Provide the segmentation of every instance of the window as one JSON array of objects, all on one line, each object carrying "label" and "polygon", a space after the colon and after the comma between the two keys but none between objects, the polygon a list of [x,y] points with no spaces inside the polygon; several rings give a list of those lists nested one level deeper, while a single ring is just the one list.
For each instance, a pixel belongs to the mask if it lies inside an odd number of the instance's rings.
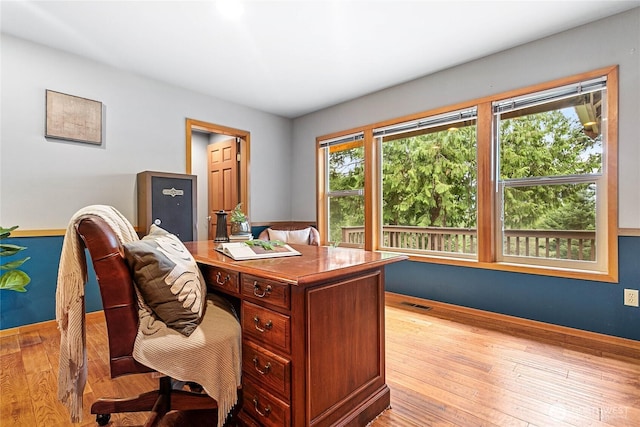
[{"label": "window", "polygon": [[498,260],[559,266],[571,268],[579,265],[580,269],[599,269],[606,254],[606,232],[606,222],[600,219],[606,214],[606,183],[603,172],[603,147],[606,143],[606,78],[600,78],[493,103],[497,133],[496,143],[498,147],[498,209],[501,214],[499,218]]},{"label": "window", "polygon": [[327,188],[327,206],[325,222],[327,224],[328,242],[332,244],[341,244],[346,246],[363,247],[364,239],[364,157],[363,134],[359,133],[335,140],[323,141],[321,145],[323,161],[327,168],[325,188]]},{"label": "window", "polygon": [[381,148],[382,211],[380,233],[380,247],[387,249],[401,249],[411,252],[452,252],[460,254],[475,254],[477,245],[476,226],[476,189],[477,181],[476,168],[476,108],[452,112],[373,130],[373,134]]},{"label": "window", "polygon": [[323,242],[408,254],[412,260],[538,274],[615,282],[617,276],[617,66],[579,75],[376,124],[318,139],[318,220]]}]

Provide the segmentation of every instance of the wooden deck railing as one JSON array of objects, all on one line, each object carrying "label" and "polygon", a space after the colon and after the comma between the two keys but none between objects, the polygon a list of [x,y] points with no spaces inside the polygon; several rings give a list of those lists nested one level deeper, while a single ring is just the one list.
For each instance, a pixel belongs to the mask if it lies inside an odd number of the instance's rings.
[{"label": "wooden deck railing", "polygon": [[[524,230],[506,230],[505,235],[504,249],[506,255],[517,255],[547,258],[578,260],[595,260],[595,231]],[[476,229],[440,227],[391,226],[384,226],[381,246],[393,248],[473,254],[477,252],[477,233]],[[354,245],[362,245],[364,241],[364,227],[353,226],[342,228],[342,242]]]}]

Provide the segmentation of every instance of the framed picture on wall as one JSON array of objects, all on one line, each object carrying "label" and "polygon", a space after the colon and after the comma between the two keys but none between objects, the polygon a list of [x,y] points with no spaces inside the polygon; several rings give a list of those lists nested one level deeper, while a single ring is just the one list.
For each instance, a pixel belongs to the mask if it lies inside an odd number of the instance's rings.
[{"label": "framed picture on wall", "polygon": [[47,137],[65,140],[88,143],[99,145],[102,144],[102,103],[97,101],[66,94],[50,90],[46,90],[46,117],[45,136]]}]

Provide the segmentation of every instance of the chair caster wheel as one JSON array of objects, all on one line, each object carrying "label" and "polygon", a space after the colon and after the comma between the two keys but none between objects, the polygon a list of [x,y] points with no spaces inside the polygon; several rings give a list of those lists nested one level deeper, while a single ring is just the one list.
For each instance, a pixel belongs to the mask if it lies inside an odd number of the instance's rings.
[{"label": "chair caster wheel", "polygon": [[203,388],[201,385],[194,382],[187,382],[187,384],[191,392],[198,393],[203,393]]},{"label": "chair caster wheel", "polygon": [[111,414],[97,414],[96,417],[96,423],[100,426],[105,426],[109,423]]}]

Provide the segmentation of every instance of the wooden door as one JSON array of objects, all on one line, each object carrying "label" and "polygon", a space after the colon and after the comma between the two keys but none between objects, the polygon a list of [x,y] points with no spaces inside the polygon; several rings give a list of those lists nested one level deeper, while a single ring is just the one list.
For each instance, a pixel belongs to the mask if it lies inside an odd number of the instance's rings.
[{"label": "wooden door", "polygon": [[[234,137],[208,145],[207,151],[208,157],[208,174],[209,178],[208,182],[209,196],[209,239],[214,239],[216,234],[217,218],[216,212],[223,210],[228,213],[239,203],[238,180],[238,148],[239,144]],[[227,217],[227,232],[229,235],[230,221]]]}]

